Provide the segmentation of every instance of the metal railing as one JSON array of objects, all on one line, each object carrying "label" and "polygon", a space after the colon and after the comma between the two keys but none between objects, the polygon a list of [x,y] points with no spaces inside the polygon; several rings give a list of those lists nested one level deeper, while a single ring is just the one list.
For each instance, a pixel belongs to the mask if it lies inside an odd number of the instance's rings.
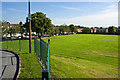
[{"label": "metal railing", "polygon": [[20,51],[29,52],[29,45],[28,41],[29,43],[28,39],[4,39],[0,41],[1,43],[2,41],[2,45],[1,48],[4,49],[8,49]]},{"label": "metal railing", "polygon": [[34,49],[37,56],[39,60],[41,60],[45,68],[45,70],[47,70],[48,79],[50,80],[50,39],[48,39],[48,43],[47,44],[44,40],[40,39],[40,41],[35,38],[34,41]]}]

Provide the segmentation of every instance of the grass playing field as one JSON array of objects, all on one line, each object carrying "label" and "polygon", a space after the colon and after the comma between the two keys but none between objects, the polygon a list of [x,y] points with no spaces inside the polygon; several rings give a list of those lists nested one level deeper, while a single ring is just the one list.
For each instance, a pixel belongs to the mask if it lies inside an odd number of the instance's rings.
[{"label": "grass playing field", "polygon": [[[50,44],[50,55],[51,53],[50,60],[51,74],[57,78],[117,78],[118,76],[118,39],[118,35],[108,35],[90,34],[79,34],[75,35],[67,35],[57,36],[51,37]],[[22,47],[23,48],[22,50],[28,51],[28,41],[26,41]],[[19,43],[16,40],[14,43],[15,46],[14,49],[19,49],[17,44]],[[4,41],[3,43],[3,47],[7,46],[6,45]],[[98,40],[90,40],[92,39],[100,39]],[[12,45],[8,47],[11,47],[12,49],[13,45]],[[34,46],[32,46],[33,48],[34,51]],[[47,39],[44,40],[47,41]],[[113,41],[114,39],[116,41]],[[110,41],[111,39],[112,41]]]},{"label": "grass playing field", "polygon": [[[52,75],[54,75],[58,78],[117,78],[118,76],[118,42],[115,41],[118,41],[118,36],[116,35],[104,35],[86,34],[79,34],[77,35],[72,35],[60,36],[56,36],[51,38],[51,45],[50,43],[51,49],[51,69]],[[100,41],[96,40],[92,40],[92,53],[91,50],[91,39],[99,39]],[[103,40],[116,40],[114,41],[102,41]]]}]

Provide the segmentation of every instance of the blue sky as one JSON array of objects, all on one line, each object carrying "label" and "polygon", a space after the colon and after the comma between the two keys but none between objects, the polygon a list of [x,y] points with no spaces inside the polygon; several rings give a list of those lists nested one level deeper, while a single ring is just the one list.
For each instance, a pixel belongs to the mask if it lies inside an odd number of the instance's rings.
[{"label": "blue sky", "polygon": [[[51,19],[53,24],[57,25],[66,24],[72,24],[86,26],[90,27],[93,26],[101,26],[105,27],[113,25],[114,26],[118,26],[118,3],[116,2],[31,2],[31,13],[39,12],[43,12],[44,13]],[[24,23],[28,14],[28,3],[26,2],[2,2],[2,20],[6,20],[10,22],[11,23],[15,23],[15,24],[20,22],[21,20]]]}]

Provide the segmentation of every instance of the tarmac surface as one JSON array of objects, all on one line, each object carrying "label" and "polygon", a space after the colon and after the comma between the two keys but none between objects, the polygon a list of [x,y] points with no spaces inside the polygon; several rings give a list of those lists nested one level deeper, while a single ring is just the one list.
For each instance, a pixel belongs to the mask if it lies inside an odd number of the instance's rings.
[{"label": "tarmac surface", "polygon": [[0,51],[0,80],[3,79],[7,79],[5,78],[12,79],[13,79],[15,75],[17,68],[17,59],[13,53],[2,51]]}]

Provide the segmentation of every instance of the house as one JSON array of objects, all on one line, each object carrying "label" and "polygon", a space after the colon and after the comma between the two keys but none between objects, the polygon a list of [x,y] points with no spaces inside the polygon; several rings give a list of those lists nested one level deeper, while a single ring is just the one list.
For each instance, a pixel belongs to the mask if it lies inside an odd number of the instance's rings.
[{"label": "house", "polygon": [[120,34],[120,28],[114,28],[116,29],[116,33]]},{"label": "house", "polygon": [[[7,22],[3,24],[2,27],[5,26],[9,27],[8,28],[8,29],[12,27],[15,27],[19,24],[11,24],[8,22]],[[11,35],[17,37],[21,35],[20,33],[17,33],[13,35],[13,34]],[[7,33],[7,34],[1,36],[6,37],[10,37],[10,34]]]},{"label": "house", "polygon": [[94,30],[92,28],[90,32],[93,33],[94,33]]},{"label": "house", "polygon": [[77,31],[77,33],[82,33],[82,32],[84,28],[78,28]]},{"label": "house", "polygon": [[[14,37],[20,37],[21,35],[22,34],[18,32],[18,33],[13,34],[10,36],[11,35],[7,33],[7,34],[1,36],[6,37],[11,37],[11,36]],[[17,24],[11,24],[8,22],[7,22],[3,24],[2,27],[5,26],[7,26],[8,28],[11,27],[15,27],[19,25]],[[35,35],[38,34],[35,32],[31,32],[33,38],[34,36]],[[23,33],[22,36],[25,36],[26,33]],[[33,34],[34,34],[34,35],[33,35]]]},{"label": "house", "polygon": [[92,28],[90,32],[93,33],[108,33],[108,28],[93,28],[93,30]]}]

